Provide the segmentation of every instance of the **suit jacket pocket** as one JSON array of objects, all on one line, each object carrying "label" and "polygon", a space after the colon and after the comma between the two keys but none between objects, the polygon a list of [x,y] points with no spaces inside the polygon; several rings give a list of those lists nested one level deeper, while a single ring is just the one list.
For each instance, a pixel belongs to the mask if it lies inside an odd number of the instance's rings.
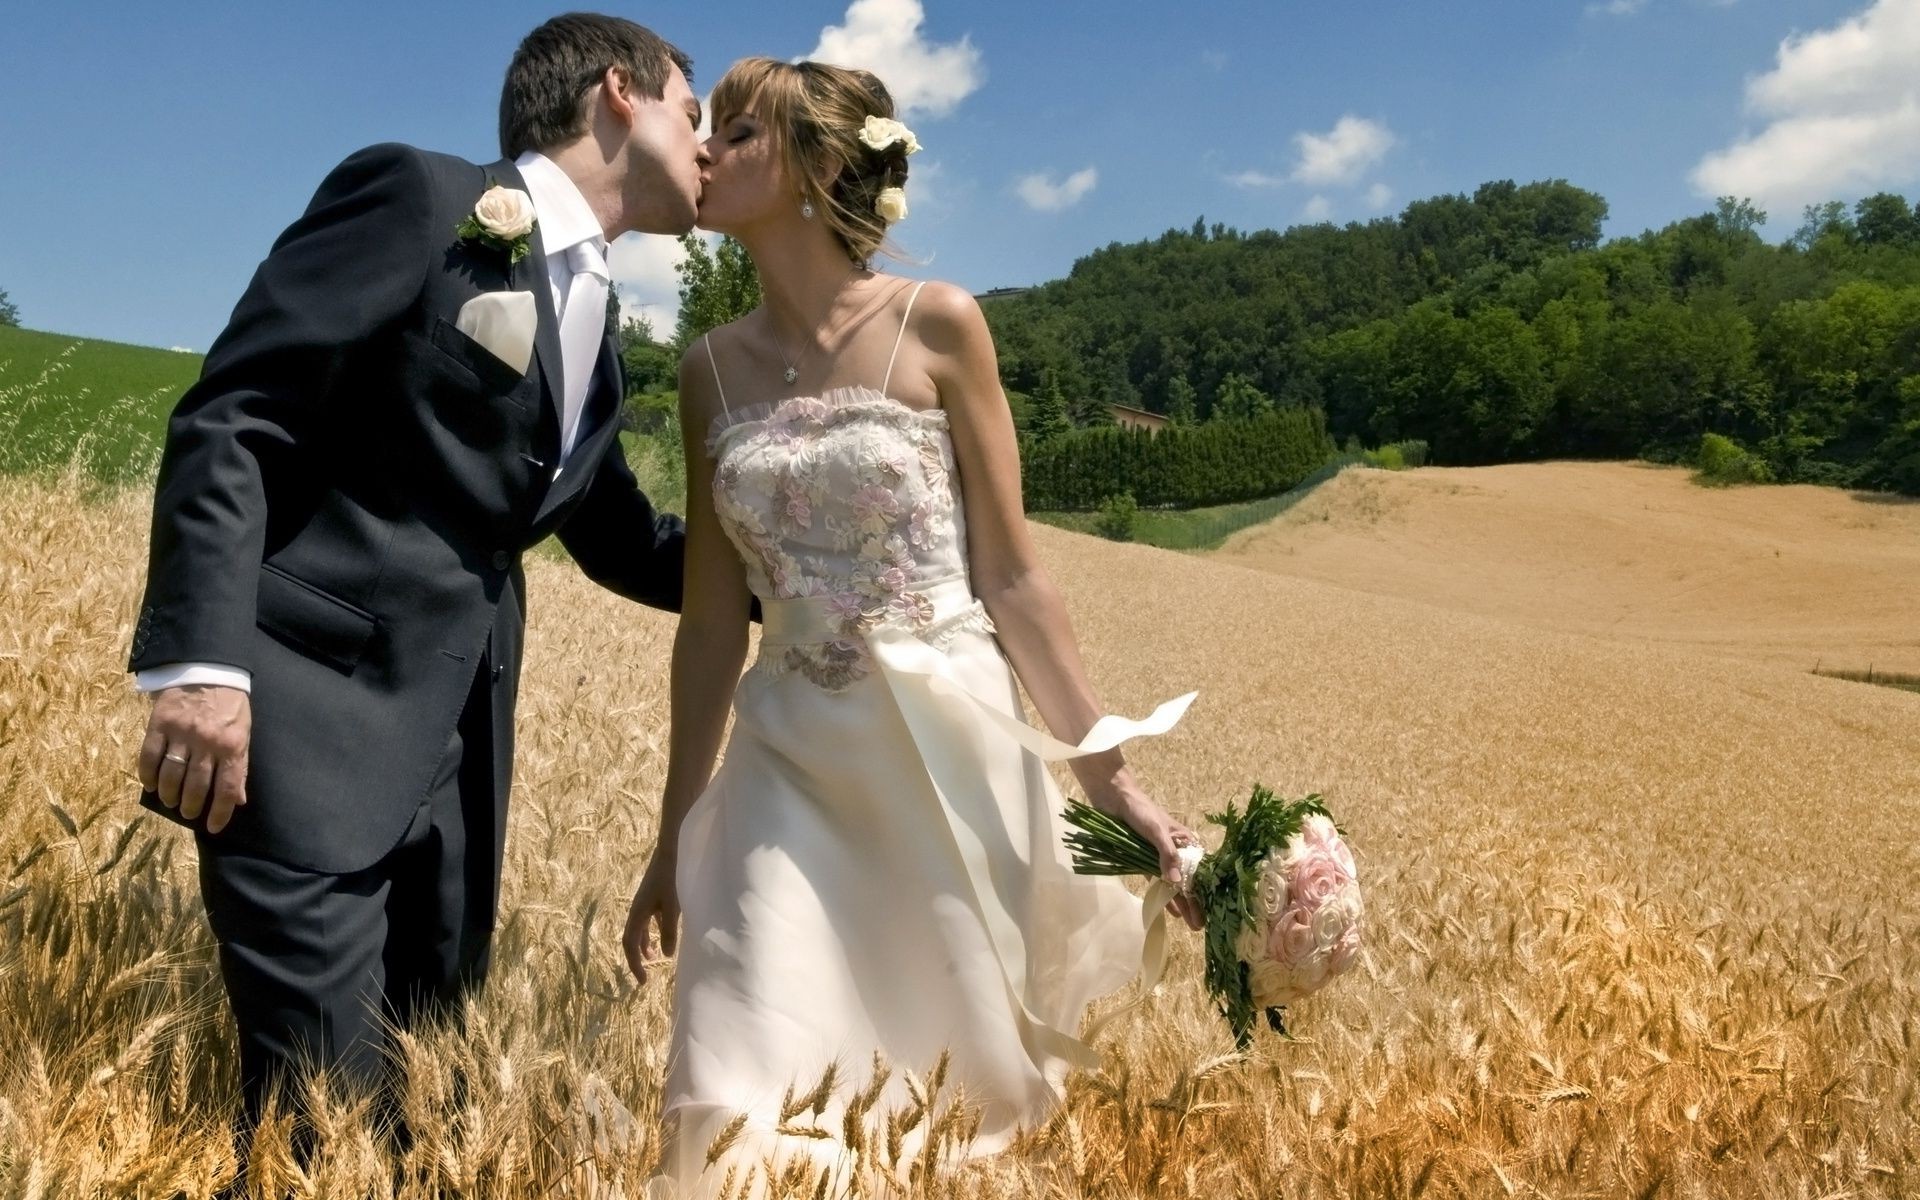
[{"label": "suit jacket pocket", "polygon": [[534,376],[530,366],[528,374],[519,374],[490,350],[461,331],[451,322],[436,316],[429,331],[428,342],[438,353],[439,360],[464,370],[485,394],[505,396],[521,407],[528,406]]},{"label": "suit jacket pocket", "polygon": [[377,619],[370,613],[288,573],[272,564],[263,563],[258,581],[257,622],[262,629],[311,658],[349,674],[354,669],[377,626]]}]

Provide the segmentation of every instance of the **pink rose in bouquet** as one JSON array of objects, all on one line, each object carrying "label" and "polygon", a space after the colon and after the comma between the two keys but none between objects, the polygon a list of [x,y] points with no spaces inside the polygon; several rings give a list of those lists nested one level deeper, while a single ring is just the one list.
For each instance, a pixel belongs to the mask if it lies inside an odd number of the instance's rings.
[{"label": "pink rose in bouquet", "polygon": [[[1352,968],[1359,954],[1365,913],[1354,854],[1317,795],[1285,802],[1257,785],[1243,813],[1232,806],[1208,819],[1224,829],[1223,845],[1212,853],[1182,852],[1182,887],[1201,906],[1206,940],[1206,988],[1215,996],[1241,1047],[1248,1045],[1254,1022],[1263,1011],[1271,1028],[1284,1032],[1281,1010]],[[1066,819],[1079,829],[1067,837],[1077,871],[1107,874],[1158,874],[1157,853],[1131,830],[1083,805],[1072,805]]]}]

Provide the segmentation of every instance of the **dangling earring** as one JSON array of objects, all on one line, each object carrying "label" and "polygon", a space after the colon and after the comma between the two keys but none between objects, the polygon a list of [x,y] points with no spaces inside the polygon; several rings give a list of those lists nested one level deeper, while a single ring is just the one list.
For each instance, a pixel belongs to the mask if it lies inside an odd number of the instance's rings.
[{"label": "dangling earring", "polygon": [[814,209],[809,198],[803,201],[801,208],[801,214],[804,219],[811,220],[814,216]]}]

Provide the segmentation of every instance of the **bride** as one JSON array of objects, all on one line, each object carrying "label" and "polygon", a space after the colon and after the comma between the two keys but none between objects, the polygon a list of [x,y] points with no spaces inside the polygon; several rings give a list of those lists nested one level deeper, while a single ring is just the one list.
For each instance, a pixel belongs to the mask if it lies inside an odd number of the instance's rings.
[{"label": "bride", "polygon": [[[948,1053],[947,1092],[959,1092],[978,1122],[961,1155],[989,1154],[1053,1111],[1069,1068],[1098,1063],[1076,1032],[1087,1005],[1140,973],[1145,927],[1155,920],[1116,880],[1074,875],[1061,848],[1060,798],[1042,761],[1068,759],[1091,804],[1124,820],[1155,844],[1170,877],[1191,834],[1137,786],[1115,744],[1172,727],[1190,695],[1137,722],[1102,716],[1058,591],[1038,562],[1023,516],[1015,433],[982,312],[964,289],[885,275],[867,265],[904,209],[909,155],[919,147],[873,74],[807,62],[744,59],[716,84],[700,226],[736,237],[753,257],[765,298],[760,308],[691,345],[681,364],[679,399],[689,488],[684,610],[672,656],[670,756],[657,846],[634,897],[624,939],[629,965],[644,984],[675,954],[671,1059],[663,1103],[665,1180],[689,1195],[712,1192],[728,1169],[792,1162],[842,1178],[858,1154],[841,1139],[848,1103],[906,1109],[928,1068]],[[764,606],[759,654],[744,674],[751,595]],[[789,1086],[804,1097],[830,1065],[838,1069],[798,1118],[781,1105]],[[1021,719],[1015,673],[1053,736]],[[896,1071],[867,1093],[876,1053]],[[713,770],[730,704],[735,720],[720,769]],[[927,1121],[904,1137],[910,1154]]]}]

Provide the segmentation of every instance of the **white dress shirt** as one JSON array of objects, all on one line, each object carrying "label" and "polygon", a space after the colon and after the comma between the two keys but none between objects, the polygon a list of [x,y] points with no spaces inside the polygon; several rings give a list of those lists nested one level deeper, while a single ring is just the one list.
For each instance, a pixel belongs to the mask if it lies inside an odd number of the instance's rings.
[{"label": "white dress shirt", "polygon": [[[563,468],[576,443],[589,385],[604,336],[609,277],[606,265],[607,243],[597,217],[575,184],[555,163],[536,151],[528,151],[515,160],[534,206],[547,267],[547,275],[554,311],[560,325],[562,348],[561,446],[560,463]],[[583,308],[569,320],[570,301],[579,300]]]},{"label": "white dress shirt", "polygon": [[[610,285],[604,232],[586,199],[566,173],[544,155],[530,150],[515,161],[532,202],[546,259],[546,276],[562,340],[562,397],[558,397],[561,420],[560,458],[554,473],[557,478],[578,441],[580,419],[604,335],[607,292]],[[230,665],[181,662],[137,671],[134,686],[146,694],[173,686],[220,685],[250,692],[250,672]],[[584,306],[567,321],[570,301]]]}]

